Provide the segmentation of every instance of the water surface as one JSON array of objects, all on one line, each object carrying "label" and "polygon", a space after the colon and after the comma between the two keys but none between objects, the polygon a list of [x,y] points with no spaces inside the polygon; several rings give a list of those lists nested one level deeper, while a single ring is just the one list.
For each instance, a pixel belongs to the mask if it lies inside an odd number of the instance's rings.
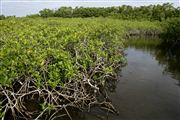
[{"label": "water surface", "polygon": [[120,120],[118,119],[127,120],[179,120],[180,118],[180,91],[180,87],[176,84],[178,84],[178,80],[174,79],[170,73],[165,71],[166,65],[162,65],[157,59],[156,53],[157,49],[146,50],[146,48],[138,49],[134,47],[129,47],[126,51],[127,54],[128,64],[125,68],[122,69],[122,75],[115,91],[112,96],[113,102],[116,107],[119,111],[119,116],[111,119],[114,120]]}]

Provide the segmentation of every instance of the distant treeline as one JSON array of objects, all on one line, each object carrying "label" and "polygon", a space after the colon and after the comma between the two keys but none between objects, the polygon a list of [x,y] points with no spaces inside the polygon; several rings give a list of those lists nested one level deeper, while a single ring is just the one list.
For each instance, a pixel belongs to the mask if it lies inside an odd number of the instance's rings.
[{"label": "distant treeline", "polygon": [[5,19],[5,16],[4,15],[0,15],[0,20]]},{"label": "distant treeline", "polygon": [[[162,21],[169,18],[180,17],[180,7],[176,8],[171,4],[169,3],[165,3],[161,5],[152,5],[146,6],[134,7],[127,5],[125,5],[117,7],[86,7],[88,8],[80,7],[74,7],[76,8],[68,7],[61,7],[57,9],[53,10],[54,9],[47,9],[47,8],[42,10],[37,14],[28,15],[27,17],[45,17],[43,18],[52,17],[61,17],[65,18],[82,17],[82,18],[89,17],[109,17],[121,19],[132,20],[130,19],[137,20],[143,19],[146,20],[155,20]],[[6,18],[3,14],[2,16],[1,14],[0,19],[4,19]],[[10,17],[12,16],[7,16]]]},{"label": "distant treeline", "polygon": [[135,19],[139,20],[140,19],[151,20],[155,20],[162,21],[169,18],[176,17],[180,17],[180,7],[176,8],[171,4],[169,3],[165,3],[162,5],[152,5],[146,6],[134,7],[127,5],[125,5],[117,7],[108,7],[104,8],[102,7],[98,8],[94,7],[87,8],[81,7],[71,8],[73,7],[60,7],[60,8],[55,10],[49,9],[44,9],[40,11],[39,10],[39,14],[31,15],[28,16],[30,17],[34,17],[38,16],[43,17],[61,17],[65,18],[80,17],[84,18],[85,17],[111,17],[121,19],[127,19],[127,20],[131,19]]},{"label": "distant treeline", "polygon": [[11,18],[16,18],[16,16],[10,16],[0,15],[0,20]]}]

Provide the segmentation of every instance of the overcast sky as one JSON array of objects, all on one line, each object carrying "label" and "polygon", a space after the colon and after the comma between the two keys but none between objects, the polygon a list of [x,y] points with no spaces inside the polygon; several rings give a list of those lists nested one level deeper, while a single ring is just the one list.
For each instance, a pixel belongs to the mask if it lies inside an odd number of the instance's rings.
[{"label": "overcast sky", "polygon": [[154,4],[162,4],[167,2],[172,3],[177,7],[180,5],[180,0],[0,0],[0,14],[3,14],[7,16],[9,15],[24,16],[31,14],[37,13],[42,9],[46,8],[55,9],[60,7],[61,6],[69,6],[74,7],[78,6],[89,7],[103,7],[116,6],[127,5],[138,6]]}]

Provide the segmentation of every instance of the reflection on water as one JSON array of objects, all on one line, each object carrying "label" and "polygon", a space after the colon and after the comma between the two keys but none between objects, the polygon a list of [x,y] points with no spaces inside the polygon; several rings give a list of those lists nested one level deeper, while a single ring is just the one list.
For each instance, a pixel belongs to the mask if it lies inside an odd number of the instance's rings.
[{"label": "reflection on water", "polygon": [[179,102],[179,95],[180,87],[176,85],[179,82],[168,74],[164,74],[164,71],[167,65],[158,64],[160,63],[155,55],[156,49],[146,48],[137,48],[133,46],[129,46],[129,47],[126,51],[128,60],[128,64],[122,71],[122,77],[121,77],[115,93],[112,94],[113,103],[119,111],[120,115],[114,118],[116,120],[179,120],[180,115]]},{"label": "reflection on water", "polygon": [[165,65],[164,71],[167,72],[172,75],[172,77],[178,80],[179,80],[179,84],[180,82],[180,62],[179,64],[180,60],[180,50],[166,50],[168,51],[163,50],[159,50],[159,52],[156,52],[156,58],[159,62],[160,64]]},{"label": "reflection on water", "polygon": [[178,86],[180,78],[180,64],[177,62],[180,61],[179,56],[175,53],[175,49],[173,52],[157,47],[160,41],[144,40],[140,40],[138,41],[134,40],[129,42],[127,48],[125,52],[127,54],[128,64],[124,67],[120,73],[119,81],[114,83],[109,87],[113,87],[112,92],[110,95],[113,104],[119,112],[119,115],[114,115],[101,110],[97,108],[92,109],[90,113],[86,112],[85,113],[79,112],[72,115],[73,120],[179,120],[180,116],[180,86]]},{"label": "reflection on water", "polygon": [[[138,50],[143,50],[141,51],[147,52],[153,56],[158,62],[160,66],[161,64],[164,68],[164,69],[163,73],[172,75],[172,77],[180,81],[180,63],[179,65],[180,59],[180,49],[168,49],[165,47],[159,46],[160,42],[160,40],[154,39],[147,40],[143,39],[136,39],[129,42],[129,47],[134,48]],[[178,85],[180,85],[179,83]]]}]

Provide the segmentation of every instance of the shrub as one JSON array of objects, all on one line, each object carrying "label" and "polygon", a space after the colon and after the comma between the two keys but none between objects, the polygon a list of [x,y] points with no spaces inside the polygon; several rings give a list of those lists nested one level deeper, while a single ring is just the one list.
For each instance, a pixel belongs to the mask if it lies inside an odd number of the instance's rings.
[{"label": "shrub", "polygon": [[163,44],[165,44],[169,46],[170,47],[176,47],[180,46],[180,18],[175,18],[171,19],[168,19],[164,25],[165,31],[163,34]]}]

